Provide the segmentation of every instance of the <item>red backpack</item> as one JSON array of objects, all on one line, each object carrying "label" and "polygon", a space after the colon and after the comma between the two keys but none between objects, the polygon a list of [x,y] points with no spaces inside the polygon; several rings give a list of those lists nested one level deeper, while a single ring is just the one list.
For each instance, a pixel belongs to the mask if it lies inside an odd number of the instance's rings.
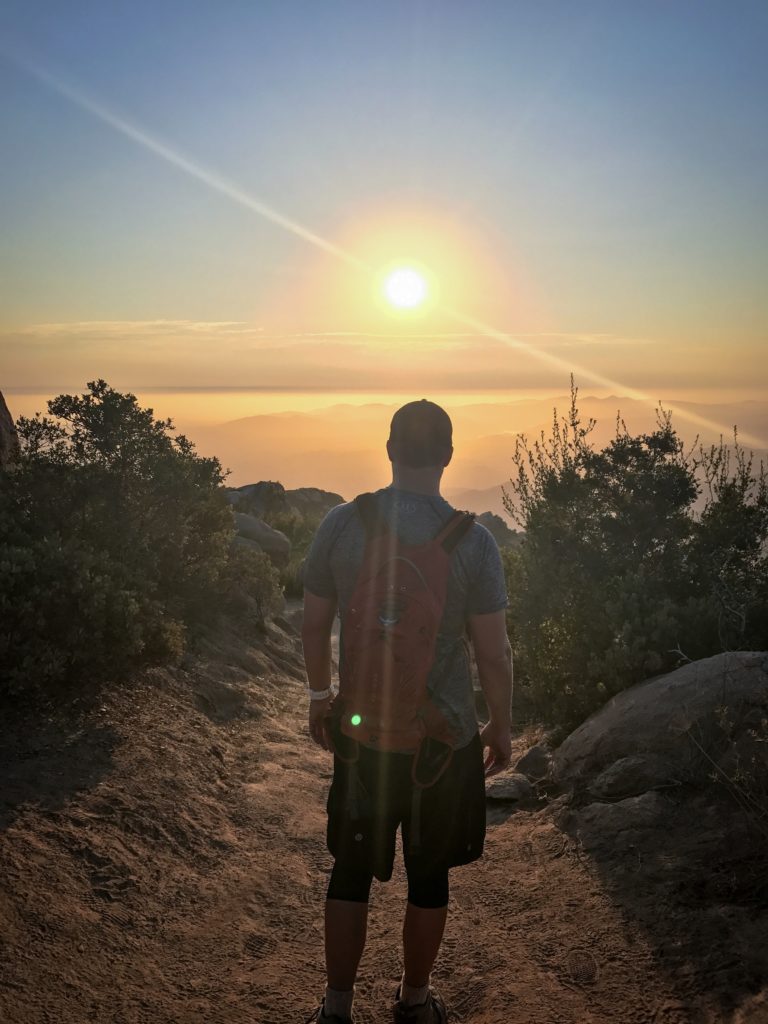
[{"label": "red backpack", "polygon": [[366,529],[367,542],[354,591],[342,618],[343,648],[340,671],[340,689],[331,713],[343,735],[383,751],[419,752],[423,739],[432,738],[453,747],[455,738],[446,719],[430,698],[426,684],[433,664],[438,631],[444,611],[452,552],[474,522],[473,513],[456,511],[430,541],[421,545],[405,545],[389,528],[379,513],[375,495],[369,493],[357,496],[354,503]]}]

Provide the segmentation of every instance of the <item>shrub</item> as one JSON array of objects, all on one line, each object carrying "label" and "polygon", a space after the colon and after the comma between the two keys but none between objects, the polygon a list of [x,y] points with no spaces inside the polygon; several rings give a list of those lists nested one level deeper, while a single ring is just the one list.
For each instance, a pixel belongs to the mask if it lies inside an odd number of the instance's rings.
[{"label": "shrub", "polygon": [[[222,484],[223,474],[218,459],[199,457],[189,439],[174,434],[171,420],[155,420],[151,409],[141,409],[134,395],[117,393],[103,381],[95,381],[82,396],[62,395],[48,403],[50,415],[19,419],[17,426],[21,447],[18,465],[0,476],[0,689],[17,690],[125,673],[137,663],[179,657],[190,630],[218,615],[226,602],[225,581],[233,570],[232,519]],[[246,586],[247,571],[240,568],[240,586],[262,595],[253,610],[269,608],[274,579],[261,564],[250,565],[253,578]]]},{"label": "shrub", "polygon": [[[526,532],[521,547],[505,553],[510,595],[509,626],[517,657],[518,678],[526,684],[536,711],[564,728],[572,728],[614,694],[640,680],[678,666],[684,660],[703,657],[740,644],[765,645],[768,640],[765,543],[768,532],[765,478],[736,445],[737,472],[731,472],[725,445],[687,454],[666,413],[660,410],[656,431],[632,437],[619,420],[615,438],[601,451],[595,451],[589,438],[595,422],[581,423],[574,385],[568,417],[554,420],[550,437],[518,438],[514,458],[517,474],[504,498],[507,511]],[[710,487],[703,515],[693,514],[702,475]]]}]

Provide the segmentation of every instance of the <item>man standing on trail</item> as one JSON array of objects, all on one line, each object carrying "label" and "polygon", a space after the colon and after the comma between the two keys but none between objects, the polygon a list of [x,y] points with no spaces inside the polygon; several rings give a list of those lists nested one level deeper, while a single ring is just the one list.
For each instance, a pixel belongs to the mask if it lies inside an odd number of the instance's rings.
[{"label": "man standing on trail", "polygon": [[[506,587],[500,554],[493,536],[469,514],[457,512],[440,494],[440,479],[453,454],[451,421],[444,409],[424,399],[403,405],[393,416],[387,450],[394,470],[391,485],[331,509],[317,530],[304,570],[305,597],[302,636],[309,687],[309,730],[313,741],[334,753],[334,775],[328,798],[328,847],[335,859],[325,906],[327,989],[315,1016],[319,1024],[351,1024],[355,979],[365,943],[369,894],[373,877],[386,882],[392,874],[397,829],[401,826],[408,895],[403,931],[404,974],[392,1010],[394,1024],[446,1024],[444,1000],[430,987],[430,975],[443,938],[449,894],[448,869],[480,858],[485,838],[485,778],[509,766],[511,755],[510,716],[512,661],[505,621]],[[466,634],[472,642],[481,685],[491,717],[478,733]],[[331,675],[331,634],[338,607],[341,618],[339,695],[333,693]]]}]

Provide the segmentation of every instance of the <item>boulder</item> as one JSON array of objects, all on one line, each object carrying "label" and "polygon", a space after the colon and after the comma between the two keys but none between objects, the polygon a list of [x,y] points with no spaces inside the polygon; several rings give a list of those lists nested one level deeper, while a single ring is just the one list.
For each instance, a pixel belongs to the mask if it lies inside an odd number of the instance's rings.
[{"label": "boulder", "polygon": [[19,443],[18,436],[13,419],[3,396],[0,391],[0,468],[9,468],[17,461],[19,450]]},{"label": "boulder", "polygon": [[576,814],[566,812],[568,830],[577,836],[584,848],[590,852],[604,848],[612,853],[619,847],[631,846],[638,840],[640,833],[658,829],[672,808],[667,799],[657,792],[647,792],[621,801],[605,803],[595,802],[580,808]]},{"label": "boulder", "polygon": [[653,790],[665,788],[674,783],[675,769],[668,759],[651,754],[643,755],[632,755],[620,759],[602,771],[589,785],[589,794],[603,800],[621,800]]},{"label": "boulder", "polygon": [[344,502],[344,498],[339,494],[312,487],[303,487],[285,491],[287,504],[303,516],[319,519],[323,518],[330,509]]},{"label": "boulder", "polygon": [[533,781],[541,781],[549,775],[552,759],[551,754],[547,747],[541,744],[536,744],[530,748],[518,761],[515,766],[515,771]]},{"label": "boulder", "polygon": [[259,518],[286,510],[288,506],[285,488],[279,482],[267,481],[261,481],[256,483],[229,490],[228,497],[231,503],[239,510]]},{"label": "boulder", "polygon": [[490,781],[486,789],[486,796],[487,800],[509,803],[515,803],[525,807],[535,804],[538,798],[535,788],[523,774],[511,773],[502,773]]},{"label": "boulder", "polygon": [[[712,772],[712,763],[727,757],[734,744],[739,745],[754,727],[754,720],[768,718],[768,652],[728,652],[694,662],[661,677],[643,682],[617,695],[566,738],[553,755],[553,775],[558,782],[567,784],[582,780],[617,794],[642,787],[655,788]],[[638,774],[634,785],[630,777],[633,771]]]},{"label": "boulder", "polygon": [[282,533],[269,526],[261,520],[245,513],[233,512],[239,542],[246,541],[251,545],[256,545],[269,556],[273,563],[279,567],[287,565],[290,558],[291,546],[289,538]]}]

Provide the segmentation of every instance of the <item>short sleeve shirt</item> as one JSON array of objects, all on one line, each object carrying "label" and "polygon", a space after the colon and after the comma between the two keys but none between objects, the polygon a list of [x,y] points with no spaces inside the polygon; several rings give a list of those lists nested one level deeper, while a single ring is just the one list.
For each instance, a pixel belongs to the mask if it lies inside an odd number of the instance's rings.
[{"label": "short sleeve shirt", "polygon": [[[437,639],[435,661],[428,679],[429,694],[459,735],[458,747],[471,741],[478,730],[468,650],[465,639],[467,616],[496,612],[506,607],[508,603],[504,571],[497,542],[486,528],[475,522],[453,551],[444,611]],[[342,621],[340,643],[341,658],[344,650],[344,613],[355,587],[366,543],[365,529],[353,501],[334,507],[322,521],[313,540],[304,568],[304,587],[312,594],[338,601]],[[387,486],[376,492],[379,511],[391,529],[406,544],[423,544],[433,538],[456,510],[443,496],[421,494]]]}]

